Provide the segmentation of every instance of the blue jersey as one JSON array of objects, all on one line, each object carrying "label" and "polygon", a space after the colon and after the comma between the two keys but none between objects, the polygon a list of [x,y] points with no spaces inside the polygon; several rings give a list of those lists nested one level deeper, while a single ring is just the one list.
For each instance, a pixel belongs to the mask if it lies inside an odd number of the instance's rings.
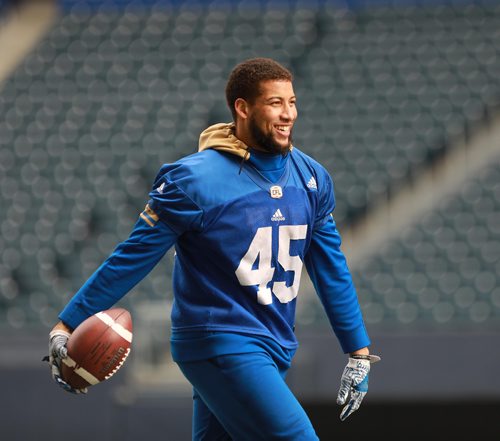
[{"label": "blue jersey", "polygon": [[335,204],[332,180],[325,169],[295,147],[285,158],[281,158],[278,173],[262,169],[263,160],[243,161],[235,155],[214,149],[205,150],[162,167],[154,183],[148,204],[129,239],[121,244],[79,291],[60,315],[61,320],[74,327],[91,314],[111,306],[147,274],[168,249],[175,243],[176,254],[173,279],[174,301],[172,312],[172,330],[174,334],[188,336],[233,333],[271,338],[285,348],[293,350],[298,345],[294,333],[295,311],[302,267],[305,264],[344,351],[349,352],[369,345],[354,287],[340,247],[340,240],[332,215]]},{"label": "blue jersey", "polygon": [[[172,330],[236,331],[273,337],[287,348],[297,345],[293,331],[296,301],[303,262],[311,240],[312,232],[329,220],[333,205],[333,195],[330,178],[295,149],[286,163],[284,172],[277,182],[270,182],[248,162],[240,169],[239,161],[232,155],[209,150],[188,157],[175,164],[164,166],[160,172],[149,205],[158,216],[180,235],[177,241],[173,282],[175,299],[172,315]],[[319,193],[318,185],[325,190]]]}]

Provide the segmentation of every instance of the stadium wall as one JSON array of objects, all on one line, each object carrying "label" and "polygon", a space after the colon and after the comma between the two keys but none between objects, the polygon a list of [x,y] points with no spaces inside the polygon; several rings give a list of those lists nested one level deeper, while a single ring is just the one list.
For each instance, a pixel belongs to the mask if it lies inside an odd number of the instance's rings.
[{"label": "stadium wall", "polygon": [[[490,349],[498,347],[498,335],[481,336],[481,341],[472,335],[375,335],[376,349],[385,359],[372,370],[370,390],[360,410],[344,423],[338,419],[339,407],[335,403],[336,388],[345,359],[340,355],[334,339],[329,332],[319,335],[299,335],[301,345],[288,379],[291,388],[296,392],[311,418],[321,440],[358,440],[366,437],[372,440],[438,440],[471,441],[481,439],[497,439],[498,431],[497,417],[500,410],[500,381],[496,372],[499,361],[497,351]],[[53,384],[46,364],[41,361],[46,345],[46,336],[41,332],[37,334],[2,334],[0,340],[0,384],[2,408],[0,415],[1,440],[41,441],[69,437],[72,441],[101,440],[155,440],[188,441],[191,436],[191,394],[162,387],[142,391],[129,381],[129,363],[133,363],[134,351],[124,369],[110,381],[93,387],[86,396],[67,394]]]}]

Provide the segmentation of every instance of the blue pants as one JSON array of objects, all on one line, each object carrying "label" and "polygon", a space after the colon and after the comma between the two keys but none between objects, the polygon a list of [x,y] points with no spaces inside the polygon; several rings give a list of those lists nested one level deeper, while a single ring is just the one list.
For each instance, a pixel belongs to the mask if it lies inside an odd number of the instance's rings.
[{"label": "blue pants", "polygon": [[307,415],[284,381],[289,364],[282,364],[265,351],[261,352],[223,355],[206,360],[178,363],[182,372],[194,387],[193,441],[271,441],[275,440],[300,441],[317,441],[318,439]]}]

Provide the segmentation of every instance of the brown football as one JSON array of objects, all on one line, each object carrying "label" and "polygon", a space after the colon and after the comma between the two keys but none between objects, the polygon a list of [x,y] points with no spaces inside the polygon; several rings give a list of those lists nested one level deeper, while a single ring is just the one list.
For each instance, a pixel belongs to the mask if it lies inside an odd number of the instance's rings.
[{"label": "brown football", "polygon": [[96,314],[83,321],[72,333],[67,343],[68,357],[64,359],[61,368],[62,379],[74,388],[81,389],[93,385],[110,378],[123,364],[130,352],[132,339],[132,321],[130,313],[122,308],[113,308]]}]

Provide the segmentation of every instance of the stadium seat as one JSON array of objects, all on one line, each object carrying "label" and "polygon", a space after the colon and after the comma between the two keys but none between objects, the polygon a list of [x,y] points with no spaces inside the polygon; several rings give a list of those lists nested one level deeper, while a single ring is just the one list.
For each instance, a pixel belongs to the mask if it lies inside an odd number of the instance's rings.
[{"label": "stadium seat", "polygon": [[[232,3],[179,1],[174,5],[154,5],[148,10],[81,7],[63,12],[53,29],[5,82],[0,93],[0,221],[2,232],[0,243],[1,320],[15,328],[33,323],[50,323],[60,306],[109,253],[115,242],[125,238],[146,200],[149,187],[160,165],[196,151],[199,132],[210,124],[231,118],[223,99],[224,80],[233,65],[248,56],[271,56],[294,69],[300,114],[295,133],[295,144],[325,164],[335,181],[337,204],[335,216],[339,226],[354,221],[407,180],[413,178],[442,152],[481,123],[500,104],[500,33],[500,8],[494,4],[467,6],[384,7],[345,9],[333,2],[264,3],[241,1]],[[448,325],[456,319],[484,323],[498,316],[499,293],[490,287],[497,276],[500,192],[498,186],[500,171],[492,166],[460,193],[443,202],[442,209],[427,215],[400,240],[392,242],[369,263],[354,272],[368,322],[412,325],[421,321]],[[169,285],[172,259],[167,257],[163,265],[136,289],[160,298]],[[316,324],[322,313],[309,303],[300,311],[298,320]],[[462,273],[452,276],[451,265],[460,265]]]}]

